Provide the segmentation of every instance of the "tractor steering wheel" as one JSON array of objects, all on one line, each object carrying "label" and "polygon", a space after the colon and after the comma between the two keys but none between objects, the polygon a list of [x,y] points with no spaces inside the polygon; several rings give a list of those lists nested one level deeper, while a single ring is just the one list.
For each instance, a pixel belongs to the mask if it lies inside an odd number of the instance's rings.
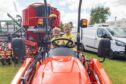
[{"label": "tractor steering wheel", "polygon": [[[73,41],[71,39],[63,38],[60,38],[52,40],[52,45],[53,45],[57,47],[62,47],[73,48],[74,46],[73,45]],[[58,41],[66,41],[65,44],[58,44]]]}]

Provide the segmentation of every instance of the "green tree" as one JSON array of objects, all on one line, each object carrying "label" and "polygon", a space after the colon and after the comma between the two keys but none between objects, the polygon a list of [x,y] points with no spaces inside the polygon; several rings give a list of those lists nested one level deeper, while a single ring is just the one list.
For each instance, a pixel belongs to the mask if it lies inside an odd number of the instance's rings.
[{"label": "green tree", "polygon": [[88,24],[92,25],[96,23],[102,23],[106,22],[106,19],[107,21],[109,14],[110,16],[110,10],[107,6],[106,8],[102,7],[95,7],[97,8],[93,8],[91,11],[90,16],[90,23]]}]

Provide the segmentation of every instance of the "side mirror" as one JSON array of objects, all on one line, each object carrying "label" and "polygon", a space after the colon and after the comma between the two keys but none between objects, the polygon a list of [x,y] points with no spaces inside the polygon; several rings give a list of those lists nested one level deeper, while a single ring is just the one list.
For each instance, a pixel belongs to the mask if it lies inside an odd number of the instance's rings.
[{"label": "side mirror", "polygon": [[81,27],[83,28],[87,27],[87,19],[81,19],[80,24]]},{"label": "side mirror", "polygon": [[108,56],[109,56],[110,52],[110,50],[111,44],[109,39],[103,38],[105,39],[101,39],[99,43],[98,50],[98,56],[100,56],[104,58],[101,62],[104,62],[105,61],[105,57]]}]

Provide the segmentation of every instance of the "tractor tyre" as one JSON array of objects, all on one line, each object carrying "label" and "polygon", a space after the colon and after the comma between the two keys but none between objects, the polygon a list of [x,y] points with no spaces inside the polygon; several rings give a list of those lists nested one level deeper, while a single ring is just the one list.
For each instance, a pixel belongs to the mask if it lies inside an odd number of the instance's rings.
[{"label": "tractor tyre", "polygon": [[83,52],[85,51],[84,46],[82,43],[79,45],[79,49],[82,53]]},{"label": "tractor tyre", "polygon": [[104,57],[109,56],[110,52],[110,50],[111,44],[109,39],[101,39],[101,40],[98,47],[98,56],[100,56]]},{"label": "tractor tyre", "polygon": [[23,39],[19,38],[14,38],[12,41],[12,47],[14,55],[15,57],[16,55],[16,59],[17,57],[19,61],[21,61],[25,58],[23,57],[27,55],[26,54],[25,41]]}]

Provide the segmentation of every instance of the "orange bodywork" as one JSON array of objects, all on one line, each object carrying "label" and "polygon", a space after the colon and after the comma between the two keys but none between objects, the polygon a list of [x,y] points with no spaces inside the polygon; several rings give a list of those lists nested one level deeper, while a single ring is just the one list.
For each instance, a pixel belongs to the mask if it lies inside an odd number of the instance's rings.
[{"label": "orange bodywork", "polygon": [[87,73],[82,64],[79,60],[71,56],[66,57],[60,56],[55,56],[57,57],[52,57],[45,59],[38,69],[35,75],[31,84],[90,84],[90,80]]},{"label": "orange bodywork", "polygon": [[100,83],[101,84],[112,84],[112,83],[107,74],[103,68],[102,66],[97,59],[91,59],[90,62],[91,62],[90,66],[94,71],[97,75],[99,79]]},{"label": "orange bodywork", "polygon": [[33,58],[27,58],[23,63],[21,67],[16,75],[12,81],[11,84],[21,84],[20,81],[21,83],[21,79],[24,74],[29,66],[33,60]]},{"label": "orange bodywork", "polygon": [[[97,82],[92,81],[92,80],[89,74],[88,67],[86,67],[82,64],[80,60],[74,57],[70,56],[53,56],[46,58],[43,62],[41,59],[38,63],[37,61],[35,74],[32,79],[32,80],[26,82],[26,84],[112,84],[111,80],[110,80],[105,71],[102,67],[98,60],[96,59],[92,59],[90,60],[90,64],[89,66],[94,73],[95,71],[95,75],[97,75],[98,79],[97,78],[95,79],[99,80],[99,83]],[[24,74],[26,71],[26,70],[30,64],[33,60],[32,58],[27,58],[24,62],[11,84],[21,84],[21,78]]]}]

